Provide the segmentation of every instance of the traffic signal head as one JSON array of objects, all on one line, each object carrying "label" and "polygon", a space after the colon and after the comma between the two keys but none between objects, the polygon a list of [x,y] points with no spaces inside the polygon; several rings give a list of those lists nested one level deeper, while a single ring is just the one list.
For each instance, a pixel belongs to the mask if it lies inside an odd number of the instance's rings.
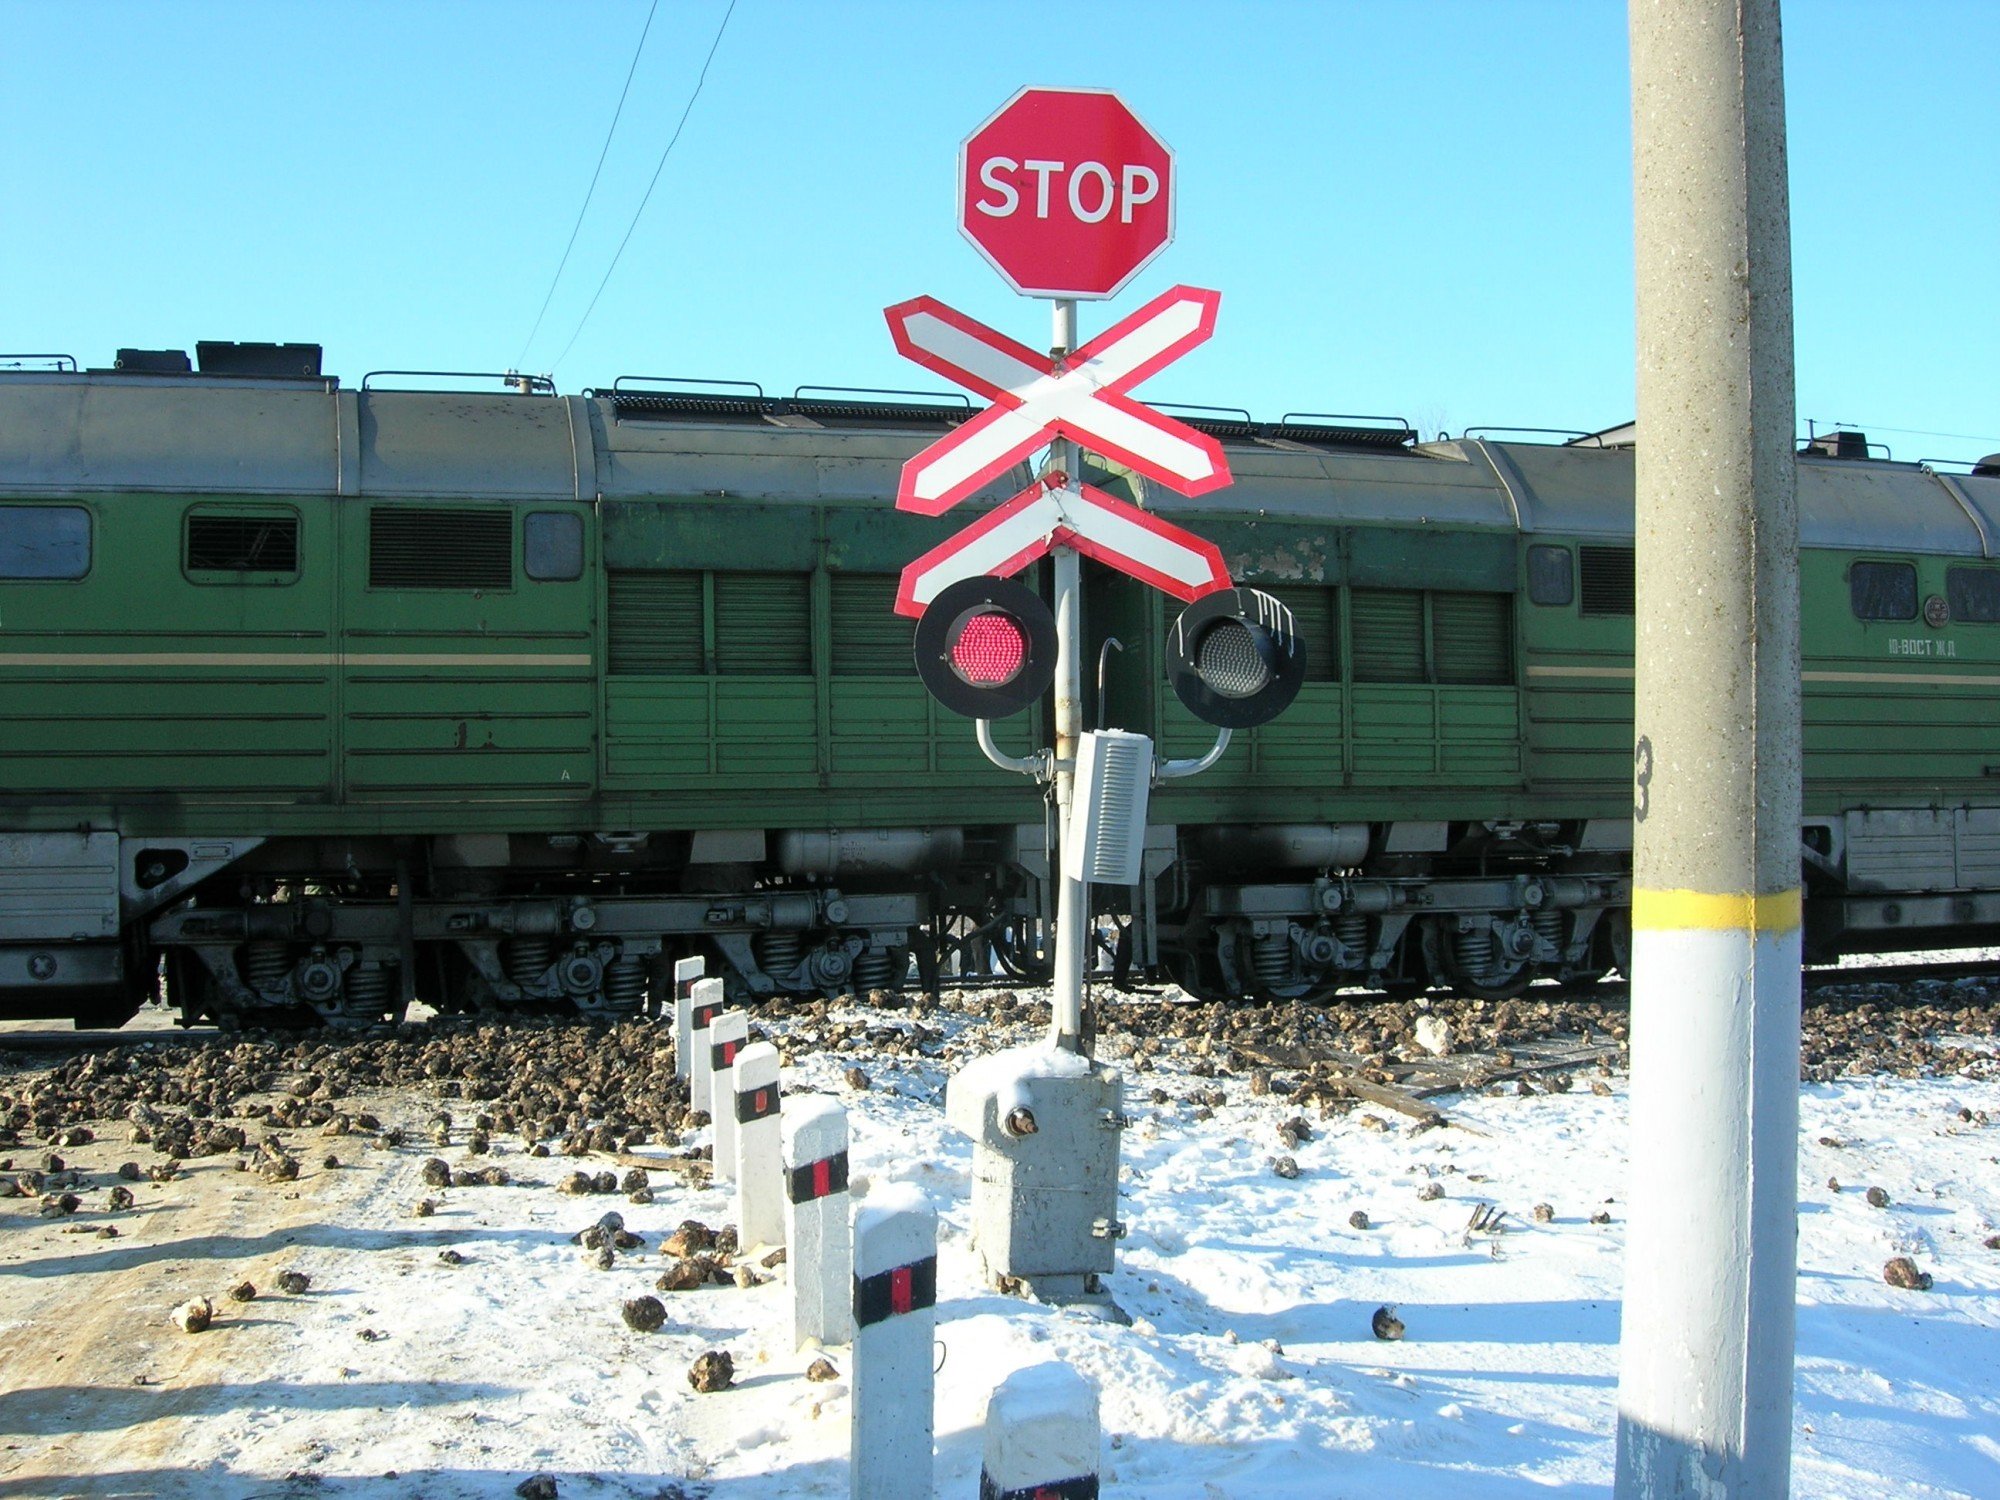
[{"label": "traffic signal head", "polygon": [[914,652],[918,674],[929,692],[946,708],[971,718],[996,719],[1024,709],[1050,687],[1056,666],[1056,628],[1049,607],[1031,590],[1017,581],[983,576],[960,580],[943,589],[926,608],[915,631]]},{"label": "traffic signal head", "polygon": [[1208,723],[1233,729],[1254,727],[1273,719],[1294,701],[1303,679],[1306,655],[1289,609],[1270,595],[1256,589],[1236,588],[1210,593],[1188,607],[1174,624],[1167,643],[1167,670],[1176,694],[1191,713]]}]

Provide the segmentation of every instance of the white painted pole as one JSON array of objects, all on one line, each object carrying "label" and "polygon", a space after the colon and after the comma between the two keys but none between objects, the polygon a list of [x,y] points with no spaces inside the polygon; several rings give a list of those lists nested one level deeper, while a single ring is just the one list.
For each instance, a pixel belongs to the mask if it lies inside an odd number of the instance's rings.
[{"label": "white painted pole", "polygon": [[688,1056],[690,1060],[690,1108],[712,1114],[713,1088],[709,1033],[714,1019],[721,1014],[726,1004],[724,981],[719,977],[696,980],[691,990]]},{"label": "white painted pole", "polygon": [[692,1081],[691,1043],[692,991],[694,984],[704,976],[704,961],[698,957],[678,959],[673,967],[673,1012],[676,1070],[677,1076],[684,1081]]},{"label": "white painted pole", "polygon": [[718,1181],[733,1180],[736,1162],[736,1121],[731,1090],[731,1072],[736,1057],[746,1042],[749,1018],[743,1011],[727,1011],[714,1018],[709,1029],[709,1063],[712,1081],[712,1179]]},{"label": "white painted pole", "polygon": [[746,1251],[758,1246],[779,1246],[785,1243],[784,1199],[780,1141],[780,1058],[776,1047],[766,1041],[746,1045],[735,1057],[732,1069],[735,1135],[736,1219],[740,1246]]},{"label": "white painted pole", "polygon": [[[1080,559],[1075,549],[1060,545],[1052,549],[1057,637],[1057,662],[1054,682],[1055,714],[1056,795],[1060,836],[1068,843],[1074,797],[1074,768],[1082,727],[1082,601]],[[1051,1037],[1054,1046],[1074,1052],[1082,1049],[1084,977],[1088,959],[1089,887],[1087,881],[1070,879],[1052,864],[1051,876],[1059,881],[1052,994]],[[1060,370],[1063,357],[1077,345],[1076,300],[1055,299],[1052,303],[1052,347]],[[1059,436],[1051,443],[1051,465],[1073,483],[1080,482],[1080,455],[1073,441]]]},{"label": "white painted pole", "polygon": [[1051,1361],[1017,1370],[1002,1382],[989,1400],[984,1432],[984,1458],[979,1493],[982,1500],[1095,1500],[1099,1493],[1100,1439],[1099,1394],[1096,1385],[1063,1363]]},{"label": "white painted pole", "polygon": [[850,1198],[847,1189],[849,1171],[847,1114],[843,1107],[827,1096],[813,1095],[785,1099],[782,1116],[782,1149],[785,1178],[787,1263],[792,1283],[795,1347],[811,1338],[825,1345],[846,1344],[853,1336],[851,1287],[852,1249],[849,1231]]},{"label": "white painted pole", "polygon": [[913,1185],[892,1183],[875,1188],[856,1210],[853,1227],[854,1258],[853,1311],[856,1330],[852,1359],[851,1500],[933,1500],[934,1367],[933,1362],[936,1286],[936,1215],[925,1195]]},{"label": "white painted pole", "polygon": [[1789,1494],[1794,1328],[1801,895],[1800,874],[1801,756],[1794,381],[1782,56],[1778,0],[1631,0],[1638,360],[1636,777],[1632,960],[1631,1210],[1627,1237],[1615,1491],[1622,1500],[1746,1500]]}]

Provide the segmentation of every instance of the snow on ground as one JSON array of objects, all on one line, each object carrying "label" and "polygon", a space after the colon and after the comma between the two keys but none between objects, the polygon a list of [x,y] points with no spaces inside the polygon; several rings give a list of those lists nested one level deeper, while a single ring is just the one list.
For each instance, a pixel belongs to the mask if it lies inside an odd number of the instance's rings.
[{"label": "snow on ground", "polygon": [[[1626,1195],[1623,1076],[1581,1080],[1569,1093],[1496,1091],[1436,1100],[1453,1123],[1437,1128],[1366,1106],[1326,1119],[1237,1078],[1193,1077],[1171,1051],[1129,1077],[1121,1215],[1133,1224],[1110,1287],[1130,1326],[1010,1299],[976,1285],[968,1237],[970,1145],[944,1126],[941,1058],[871,1060],[869,1088],[850,1086],[847,1055],[800,1056],[785,1086],[837,1095],[851,1111],[856,1192],[890,1181],[920,1186],[941,1213],[937,1494],[976,1493],[985,1399],[1010,1371],[1056,1357],[1101,1385],[1106,1496],[1170,1500],[1397,1495],[1402,1500],[1606,1493],[1611,1475]],[[301,1177],[294,1200],[212,1158],[167,1185],[145,1184],[120,1240],[68,1237],[17,1201],[0,1218],[0,1500],[41,1495],[504,1497],[536,1470],[559,1475],[564,1497],[752,1499],[846,1494],[847,1385],[802,1379],[813,1352],[790,1349],[785,1284],[664,1294],[669,1325],[651,1336],[624,1328],[619,1303],[653,1289],[660,1239],[683,1219],[729,1220],[728,1194],[655,1171],[653,1204],[558,1196],[550,1186],[580,1162],[500,1151],[516,1184],[433,1192],[417,1176],[428,1148],[407,1147]],[[1794,1494],[1836,1500],[2000,1496],[2000,1255],[1983,1243],[2000,1231],[2000,1084],[1862,1077],[1801,1090],[1800,1259]],[[602,1272],[568,1238],[612,1206],[650,1243]],[[265,1287],[284,1266],[313,1273],[306,1295],[227,1305],[221,1293],[245,1274]],[[213,1295],[225,1312],[212,1332],[190,1338],[164,1326],[166,1308],[189,1294]],[[708,1348],[731,1350],[739,1380],[724,1394],[693,1394],[687,1366]],[[1029,1041],[1032,1031],[946,1017],[946,1032],[986,1046]],[[1906,1254],[1936,1278],[1928,1293],[1886,1286],[1881,1267]],[[424,1123],[436,1105],[409,1093],[386,1101],[383,1116]],[[1370,1318],[1387,1303],[1407,1328],[1400,1342],[1375,1339]],[[101,1171],[132,1152],[109,1143],[73,1153]],[[1505,1211],[1502,1233],[1468,1230],[1478,1204]],[[1312,1138],[1282,1145],[1278,1127],[1303,1113]],[[907,1013],[863,1011],[869,1026],[908,1026]],[[444,1200],[433,1218],[409,1212],[427,1193]],[[1302,1169],[1289,1181],[1271,1170],[1282,1153]]]}]

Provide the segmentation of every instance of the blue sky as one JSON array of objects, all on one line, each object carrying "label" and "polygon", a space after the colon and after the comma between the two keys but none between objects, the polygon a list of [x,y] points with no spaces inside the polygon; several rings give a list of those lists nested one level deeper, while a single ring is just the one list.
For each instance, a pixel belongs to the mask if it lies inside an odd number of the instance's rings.
[{"label": "blue sky", "polygon": [[[1086,334],[1177,280],[1222,289],[1217,337],[1139,394],[1250,410],[1390,413],[1434,429],[1505,423],[1589,429],[1632,414],[1631,209],[1625,6],[1617,0],[1535,3],[856,3],[738,0],[701,97],[597,311],[559,362],[687,99],[727,0],[662,0],[590,213],[540,334],[522,350],[575,219],[649,1],[156,4],[0,0],[2,350],[66,352],[105,365],[119,346],[190,347],[197,338],[316,340],[346,382],[379,368],[551,369],[565,391],[644,373],[757,380],[774,393],[805,383],[935,387],[892,351],[880,309],[926,291],[1030,343],[1046,338],[1046,307],[1010,293],[953,227],[952,174],[959,140],[1025,82],[1116,87],[1173,147],[1181,177],[1177,241],[1119,300],[1082,308]],[[1785,6],[1800,416],[1863,425],[1903,459],[2000,451],[2000,84],[2000,3],[1795,1]]]}]

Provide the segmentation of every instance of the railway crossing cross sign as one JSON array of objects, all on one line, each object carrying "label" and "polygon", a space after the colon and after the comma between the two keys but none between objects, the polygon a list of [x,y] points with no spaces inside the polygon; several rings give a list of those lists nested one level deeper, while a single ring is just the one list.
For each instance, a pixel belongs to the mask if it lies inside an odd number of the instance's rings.
[{"label": "railway crossing cross sign", "polygon": [[1025,295],[1066,299],[1100,299],[1114,295],[1172,241],[1175,176],[1171,151],[1116,94],[1106,90],[1034,87],[1021,89],[962,143],[958,171],[959,228],[1015,291]]},{"label": "railway crossing cross sign", "polygon": [[[990,408],[905,463],[899,485],[897,508],[927,515],[940,515],[1051,439],[1070,438],[1182,493],[1201,494],[1231,482],[1219,441],[1151,410],[1128,395],[1130,389],[1212,335],[1220,294],[1199,288],[1174,287],[1065,358],[1050,359],[927,296],[890,307],[886,314],[896,346],[904,355],[990,399]],[[942,589],[959,579],[981,575],[1008,576],[1062,544],[1187,601],[1229,585],[1226,567],[1215,544],[1058,472],[1028,488],[904,570],[895,608],[918,617]]]},{"label": "railway crossing cross sign", "polygon": [[895,608],[898,614],[919,618],[942,590],[960,579],[979,576],[1010,577],[1062,544],[1187,602],[1230,586],[1226,565],[1215,544],[1086,484],[1038,482],[907,566],[901,576]]},{"label": "railway crossing cross sign", "polygon": [[885,310],[896,347],[905,357],[988,398],[994,405],[904,464],[896,506],[925,515],[941,514],[1055,436],[1070,438],[1176,491],[1196,496],[1229,484],[1232,479],[1219,440],[1145,407],[1127,392],[1212,336],[1220,298],[1216,291],[1176,286],[1057,362],[927,296]]}]

